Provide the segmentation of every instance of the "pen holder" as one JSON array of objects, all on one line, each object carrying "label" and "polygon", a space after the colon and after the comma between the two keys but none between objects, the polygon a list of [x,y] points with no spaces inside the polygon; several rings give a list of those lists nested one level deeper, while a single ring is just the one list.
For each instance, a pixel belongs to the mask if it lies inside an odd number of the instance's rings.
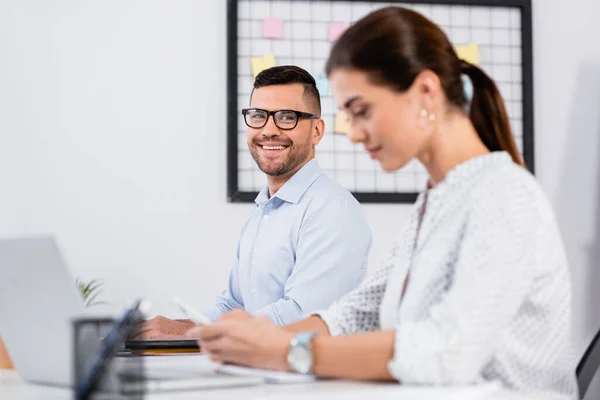
[{"label": "pen holder", "polygon": [[[109,344],[105,343],[110,339],[109,335],[113,335],[117,325],[117,320],[109,318],[77,318],[72,321],[73,333],[73,368],[76,400],[93,399],[144,399],[145,386],[143,357],[132,356],[130,352],[124,350],[124,343],[127,335]],[[133,319],[127,322],[130,332],[141,321]],[[85,385],[89,385],[90,389],[83,392],[79,389]],[[94,383],[90,385],[90,379],[94,379]],[[123,330],[123,324],[118,328]],[[112,347],[107,350],[107,345]]]}]

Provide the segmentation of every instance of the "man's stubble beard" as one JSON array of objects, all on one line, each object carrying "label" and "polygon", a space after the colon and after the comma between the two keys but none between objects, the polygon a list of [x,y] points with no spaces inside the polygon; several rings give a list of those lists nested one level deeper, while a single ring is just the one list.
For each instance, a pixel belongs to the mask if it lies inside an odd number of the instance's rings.
[{"label": "man's stubble beard", "polygon": [[258,144],[254,143],[249,148],[251,155],[262,172],[270,176],[279,176],[287,174],[295,170],[298,166],[303,164],[307,161],[311,154],[312,145],[308,140],[304,145],[300,146],[293,144],[288,147],[288,155],[280,164],[273,168],[267,170],[265,165],[262,165],[258,152]]}]

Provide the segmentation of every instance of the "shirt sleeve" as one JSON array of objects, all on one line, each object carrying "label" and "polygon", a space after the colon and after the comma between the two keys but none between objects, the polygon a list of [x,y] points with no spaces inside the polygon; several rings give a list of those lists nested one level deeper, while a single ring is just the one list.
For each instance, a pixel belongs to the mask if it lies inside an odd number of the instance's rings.
[{"label": "shirt sleeve", "polygon": [[479,199],[464,228],[464,236],[457,250],[457,259],[451,286],[439,302],[430,307],[424,318],[400,319],[396,328],[394,356],[388,365],[390,373],[401,382],[415,384],[468,384],[476,382],[494,351],[498,339],[518,311],[532,282],[532,272],[536,267],[536,249],[544,230],[542,221],[536,216],[535,203],[528,197],[518,198]]},{"label": "shirt sleeve", "polygon": [[346,293],[358,286],[365,276],[368,257],[371,244],[371,231],[361,206],[354,198],[347,196],[340,196],[323,200],[311,215],[307,216],[300,229],[296,250],[296,258],[294,267],[284,286],[284,295],[281,299],[253,313],[266,316],[279,325],[285,325],[298,321],[316,310],[327,307]]},{"label": "shirt sleeve", "polygon": [[243,308],[244,307],[241,294],[238,283],[239,259],[239,241],[234,262],[230,271],[227,288],[224,290],[217,296],[216,305],[204,311],[205,315],[213,320],[218,319],[223,314],[239,308]]},{"label": "shirt sleeve", "polygon": [[400,246],[397,241],[393,246],[388,256],[373,273],[366,278],[359,287],[347,294],[338,301],[334,303],[327,309],[319,311],[314,314],[320,316],[327,326],[332,336],[347,335],[376,330],[380,328],[380,321],[379,319],[380,307],[390,273],[393,269],[400,250]]}]

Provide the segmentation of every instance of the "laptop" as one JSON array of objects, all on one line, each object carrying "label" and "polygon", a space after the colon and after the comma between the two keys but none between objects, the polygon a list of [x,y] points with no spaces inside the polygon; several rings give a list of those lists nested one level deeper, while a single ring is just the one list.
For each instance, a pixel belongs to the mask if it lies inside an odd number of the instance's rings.
[{"label": "laptop", "polygon": [[[50,236],[0,239],[0,333],[10,355],[16,370],[23,379],[31,383],[74,388],[72,329],[71,324],[74,317],[85,316],[86,312],[83,300],[76,286],[75,280],[68,271],[55,240]],[[262,378],[224,375],[216,372],[215,364],[202,354],[187,357],[167,356],[145,357],[144,366],[147,392],[256,385],[264,382]]]}]

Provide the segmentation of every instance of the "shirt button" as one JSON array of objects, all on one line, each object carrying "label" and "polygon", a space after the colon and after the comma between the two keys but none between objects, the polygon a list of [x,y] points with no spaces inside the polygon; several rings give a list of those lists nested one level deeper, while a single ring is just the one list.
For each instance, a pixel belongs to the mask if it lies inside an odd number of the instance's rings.
[{"label": "shirt button", "polygon": [[254,295],[255,294],[255,290],[253,288],[251,293]]},{"label": "shirt button", "polygon": [[265,214],[263,217],[264,220],[268,219],[268,214]]}]

